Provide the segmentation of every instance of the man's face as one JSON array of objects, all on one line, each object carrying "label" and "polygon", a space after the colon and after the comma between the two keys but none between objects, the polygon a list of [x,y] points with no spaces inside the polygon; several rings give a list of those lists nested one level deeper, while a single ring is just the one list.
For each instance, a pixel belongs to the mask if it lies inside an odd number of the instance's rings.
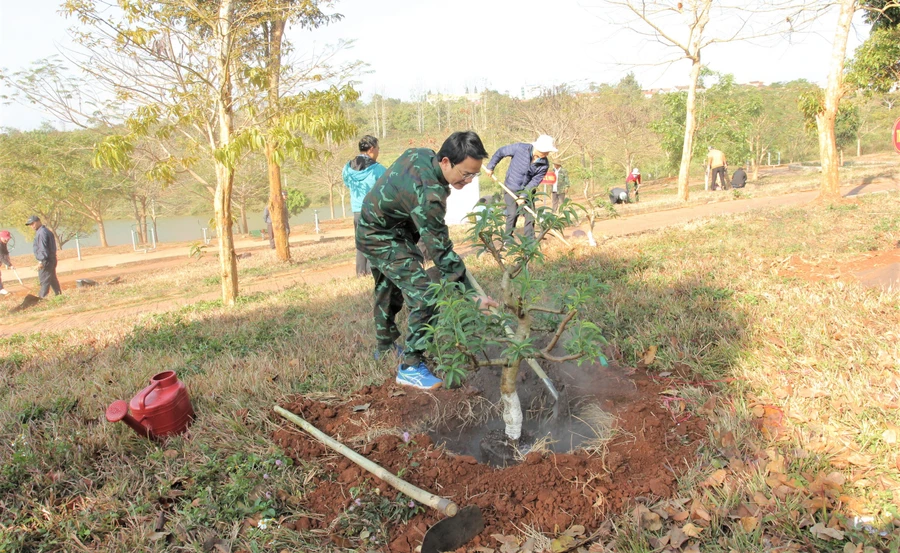
[{"label": "man's face", "polygon": [[40,221],[35,221],[29,225],[32,229],[36,231],[40,226]]},{"label": "man's face", "polygon": [[446,156],[440,161],[440,165],[445,178],[453,188],[460,190],[474,179],[480,172],[483,160],[469,157],[457,164],[452,164]]},{"label": "man's face", "polygon": [[380,153],[380,147],[378,146],[374,146],[374,147],[370,149],[367,153],[371,159],[376,160],[377,160],[378,157]]},{"label": "man's face", "polygon": [[534,156],[538,158],[545,158],[548,156],[549,152],[540,152],[536,151],[535,153],[534,151]]}]

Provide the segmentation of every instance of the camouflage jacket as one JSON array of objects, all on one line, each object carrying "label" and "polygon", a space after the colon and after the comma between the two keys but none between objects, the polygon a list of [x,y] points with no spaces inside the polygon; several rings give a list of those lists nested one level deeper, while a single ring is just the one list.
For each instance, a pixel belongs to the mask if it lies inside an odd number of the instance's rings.
[{"label": "camouflage jacket", "polygon": [[458,282],[471,289],[466,277],[466,268],[461,258],[453,249],[445,219],[448,197],[450,193],[449,183],[445,180],[434,150],[423,149],[409,149],[398,158],[378,180],[363,201],[356,236],[356,247],[368,257],[386,261],[394,261],[413,257],[423,262],[421,251],[415,246],[421,237],[425,247],[444,277],[453,282]]}]

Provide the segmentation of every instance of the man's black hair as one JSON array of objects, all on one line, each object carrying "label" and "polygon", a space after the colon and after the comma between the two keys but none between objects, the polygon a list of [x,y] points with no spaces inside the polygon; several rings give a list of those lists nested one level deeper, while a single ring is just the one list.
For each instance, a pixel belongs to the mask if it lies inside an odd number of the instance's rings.
[{"label": "man's black hair", "polygon": [[452,134],[445,140],[437,154],[439,161],[445,157],[454,165],[460,163],[469,157],[476,159],[487,159],[489,156],[479,136],[473,131],[460,131]]},{"label": "man's black hair", "polygon": [[371,149],[378,146],[378,140],[376,137],[369,135],[365,135],[360,139],[359,144],[359,152],[367,152]]}]

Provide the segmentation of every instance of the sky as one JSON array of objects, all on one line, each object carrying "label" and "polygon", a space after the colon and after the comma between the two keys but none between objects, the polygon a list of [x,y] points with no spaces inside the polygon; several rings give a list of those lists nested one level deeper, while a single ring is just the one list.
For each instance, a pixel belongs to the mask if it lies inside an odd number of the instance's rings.
[{"label": "sky", "polygon": [[[367,64],[366,72],[355,78],[364,99],[375,93],[406,100],[416,91],[456,93],[486,88],[517,95],[531,95],[536,88],[566,84],[576,88],[592,83],[614,83],[632,71],[644,89],[688,85],[689,61],[668,62],[672,51],[661,50],[656,42],[629,29],[625,14],[601,0],[452,0],[339,0],[334,7],[345,19],[326,28],[310,31],[291,29],[288,34],[299,52],[319,51],[340,41],[353,40],[352,45],[339,51],[334,61],[361,61]],[[702,60],[713,71],[733,74],[738,83],[757,81],[768,83],[802,79],[825,85],[837,13],[833,10],[822,17],[806,33],[711,45],[703,51]],[[12,73],[72,46],[67,30],[71,23],[58,13],[60,0],[0,0],[0,68]],[[31,130],[45,121],[63,127],[32,107],[0,104],[0,126]],[[848,56],[868,35],[868,27],[857,18],[848,46]],[[710,29],[728,29],[728,22],[713,18]]]}]

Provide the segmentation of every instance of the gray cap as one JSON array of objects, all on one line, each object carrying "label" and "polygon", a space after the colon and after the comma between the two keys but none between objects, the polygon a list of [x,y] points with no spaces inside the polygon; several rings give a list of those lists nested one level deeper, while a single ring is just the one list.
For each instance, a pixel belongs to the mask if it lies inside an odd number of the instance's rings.
[{"label": "gray cap", "polygon": [[37,215],[31,215],[27,220],[25,224],[30,225],[41,220],[40,219]]}]

